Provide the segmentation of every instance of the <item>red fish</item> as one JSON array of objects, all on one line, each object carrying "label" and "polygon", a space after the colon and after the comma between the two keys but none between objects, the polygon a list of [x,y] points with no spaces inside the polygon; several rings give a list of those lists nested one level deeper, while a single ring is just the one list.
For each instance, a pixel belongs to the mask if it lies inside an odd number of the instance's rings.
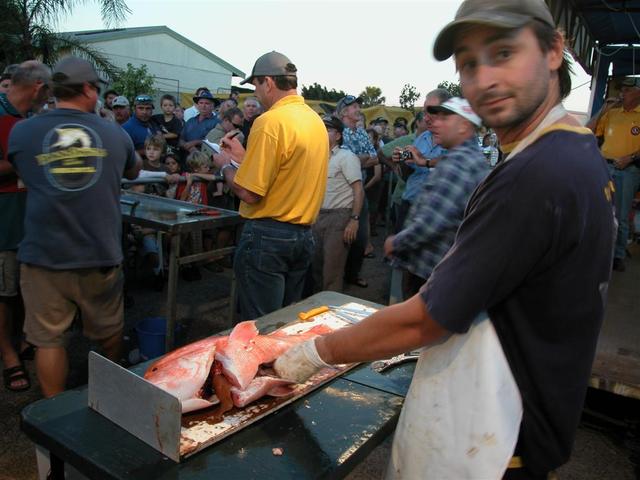
[{"label": "red fish", "polygon": [[216,397],[203,398],[205,384],[209,376],[214,359],[216,347],[221,342],[225,342],[227,337],[210,337],[205,339],[195,342],[175,350],[153,363],[144,374],[145,379],[178,398],[181,402],[182,412],[185,413],[214,405],[218,402]]},{"label": "red fish", "polygon": [[293,394],[292,383],[283,379],[267,376],[256,376],[250,383],[247,389],[243,390],[236,387],[231,387],[231,397],[235,406],[241,408],[254,401],[266,395],[277,397],[288,396]]},{"label": "red fish", "polygon": [[272,362],[292,346],[313,337],[332,332],[331,328],[324,325],[318,325],[300,334],[288,334],[281,329],[267,335],[260,335],[253,320],[240,323],[235,327],[226,341],[219,344],[216,350],[215,359],[221,363],[223,372],[231,384],[241,390],[246,390],[258,371],[260,364],[268,364]]}]

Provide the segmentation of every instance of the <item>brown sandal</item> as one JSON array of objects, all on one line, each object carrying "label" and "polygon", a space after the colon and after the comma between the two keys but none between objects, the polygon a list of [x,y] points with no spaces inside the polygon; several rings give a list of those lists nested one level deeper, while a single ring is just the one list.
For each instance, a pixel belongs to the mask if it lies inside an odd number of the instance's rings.
[{"label": "brown sandal", "polygon": [[[20,364],[13,367],[8,368],[3,370],[3,375],[4,385],[6,389],[11,391],[18,392],[24,391],[28,390],[31,386],[29,375],[23,364]],[[26,380],[26,385],[19,387],[11,386],[21,380]]]}]

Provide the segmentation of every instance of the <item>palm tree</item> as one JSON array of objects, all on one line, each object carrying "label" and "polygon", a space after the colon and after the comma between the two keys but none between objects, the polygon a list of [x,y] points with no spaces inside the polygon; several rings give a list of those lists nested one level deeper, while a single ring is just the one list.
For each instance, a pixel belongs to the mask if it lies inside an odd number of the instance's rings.
[{"label": "palm tree", "polygon": [[[71,14],[76,6],[87,3],[89,0],[0,0],[0,65],[5,66],[12,63],[19,63],[27,59],[37,59],[48,65],[53,65],[59,57],[72,53],[86,58],[93,62],[98,69],[111,76],[117,72],[116,67],[100,52],[84,44],[71,35],[56,33],[55,29],[61,17]],[[93,0],[101,6],[101,17],[106,27],[117,26],[123,22],[130,11],[124,0]]]}]

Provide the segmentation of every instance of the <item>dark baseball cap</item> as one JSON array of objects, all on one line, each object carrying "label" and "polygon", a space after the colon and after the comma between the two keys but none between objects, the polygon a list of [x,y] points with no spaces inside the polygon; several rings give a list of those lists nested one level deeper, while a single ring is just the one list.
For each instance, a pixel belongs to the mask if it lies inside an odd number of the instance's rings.
[{"label": "dark baseball cap", "polygon": [[453,53],[453,46],[456,34],[460,26],[472,24],[478,24],[507,29],[514,29],[522,27],[531,21],[535,19],[555,28],[555,22],[544,0],[465,0],[459,8],[453,21],[444,27],[437,36],[434,46],[434,57],[440,61],[447,60]]},{"label": "dark baseball cap", "polygon": [[387,119],[384,117],[380,116],[376,118],[371,122],[372,124],[389,123]]},{"label": "dark baseball cap", "polygon": [[88,61],[79,57],[69,56],[59,61],[54,68],[52,78],[54,84],[63,85],[79,85],[85,83],[100,83],[107,84],[107,81],[100,78],[92,64]]},{"label": "dark baseball cap", "polygon": [[332,128],[336,130],[341,133],[342,133],[344,129],[344,125],[342,121],[338,118],[333,115],[326,115],[322,117],[322,119],[327,128]]},{"label": "dark baseball cap", "polygon": [[340,114],[341,111],[346,107],[354,103],[362,104],[364,100],[360,97],[358,97],[351,95],[347,95],[340,99],[337,104],[335,110],[336,114]]},{"label": "dark baseball cap", "polygon": [[286,56],[281,53],[275,51],[271,51],[258,58],[255,63],[250,76],[241,82],[240,85],[251,83],[255,77],[260,76],[297,76],[297,68]]}]

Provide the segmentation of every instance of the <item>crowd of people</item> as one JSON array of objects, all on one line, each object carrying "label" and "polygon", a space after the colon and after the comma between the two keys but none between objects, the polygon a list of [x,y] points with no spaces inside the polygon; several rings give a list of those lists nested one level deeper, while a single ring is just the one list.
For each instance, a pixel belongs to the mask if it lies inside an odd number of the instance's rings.
[{"label": "crowd of people", "polygon": [[[68,56],[50,70],[36,60],[17,65],[0,84],[0,144],[2,150],[0,203],[2,275],[0,337],[6,389],[29,389],[30,380],[22,362],[31,345],[35,346],[36,369],[43,393],[49,398],[64,389],[67,365],[63,334],[79,313],[86,336],[102,344],[106,356],[119,361],[123,321],[121,226],[119,201],[121,178],[156,178],[156,182],[134,187],[149,194],[238,211],[245,221],[236,240],[230,230],[191,237],[192,250],[236,245],[232,266],[238,283],[238,308],[241,319],[252,319],[271,313],[317,290],[342,290],[345,282],[367,288],[361,271],[364,259],[373,255],[371,241],[382,214],[392,222],[383,255],[402,273],[403,302],[378,312],[356,326],[298,345],[275,362],[277,374],[298,383],[326,365],[378,359],[436,342],[467,337],[491,350],[490,360],[451,378],[477,386],[474,393],[444,406],[446,418],[464,417],[471,436],[491,417],[463,402],[521,412],[501,423],[500,447],[522,463],[531,476],[506,478],[540,478],[566,460],[578,419],[612,268],[613,196],[617,201],[618,228],[614,267],[619,269],[629,231],[624,228],[630,197],[638,188],[639,127],[627,128],[640,103],[640,81],[628,78],[623,84],[621,105],[602,112],[592,128],[602,139],[602,155],[591,133],[564,110],[561,103],[570,90],[569,68],[563,53],[564,42],[544,2],[499,2],[490,7],[480,0],[467,0],[436,41],[433,53],[439,61],[454,56],[466,98],[452,97],[447,90],[432,89],[412,123],[395,118],[391,137],[386,117],[365,121],[361,111],[362,99],[350,94],[339,100],[332,114],[318,115],[297,92],[297,69],[290,59],[274,50],[258,58],[247,80],[256,90],[240,107],[234,95],[221,101],[206,88],[197,89],[191,106],[183,110],[171,94],[158,99],[162,112],[154,115],[155,99],[142,91],[131,100],[110,89],[99,98],[105,83],[87,61]],[[420,418],[418,429],[433,428],[424,407],[442,389],[424,353],[413,381],[418,402],[408,402],[400,422],[400,438]],[[457,457],[455,452],[437,460],[400,441],[395,443],[392,468],[419,472]],[[159,288],[163,282],[158,252],[163,246],[153,230],[132,231]],[[25,304],[25,341],[17,347],[11,343],[10,326],[20,291]],[[500,375],[502,398],[473,375]],[[486,472],[497,472],[504,466],[486,458]],[[468,347],[448,344],[456,354]],[[52,96],[56,107],[42,108]],[[184,277],[194,281],[199,274],[192,271]],[[601,155],[610,163],[612,181]]]}]

